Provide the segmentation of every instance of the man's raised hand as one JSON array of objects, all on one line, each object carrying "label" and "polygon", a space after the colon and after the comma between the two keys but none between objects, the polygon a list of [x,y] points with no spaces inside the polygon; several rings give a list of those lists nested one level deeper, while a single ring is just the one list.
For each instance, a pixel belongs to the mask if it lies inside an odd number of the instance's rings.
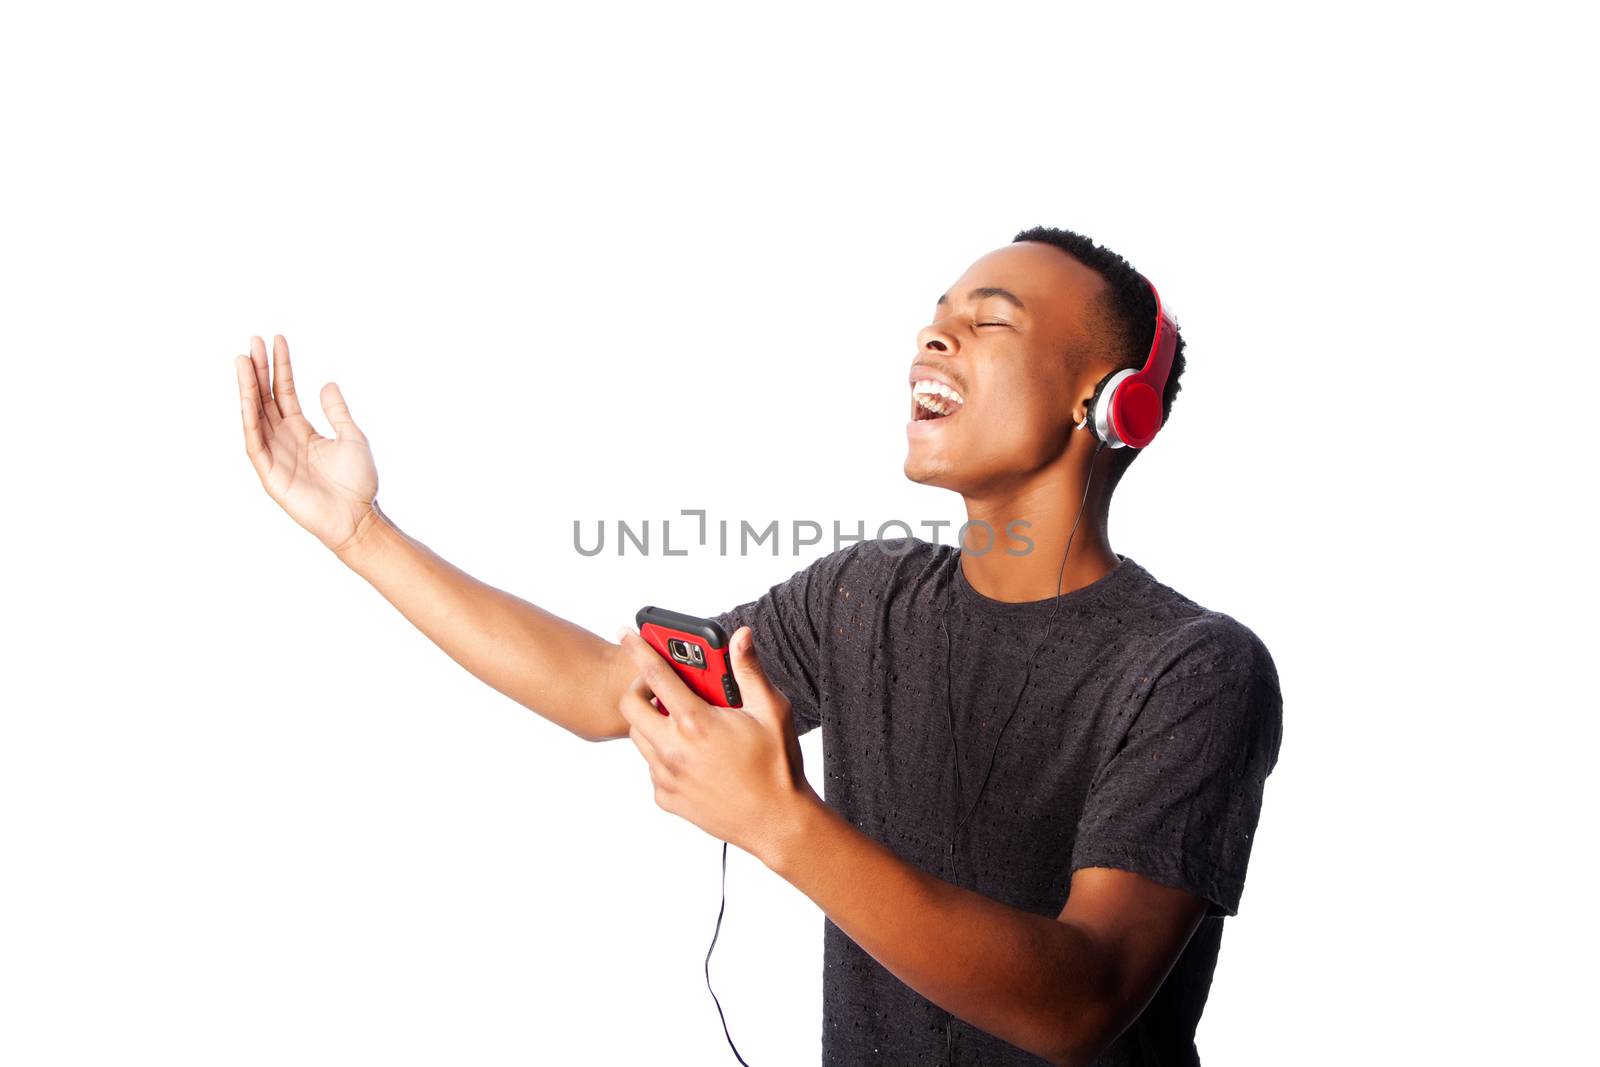
[{"label": "man's raised hand", "polygon": [[235,357],[242,413],[245,450],[267,494],[296,521],[336,553],[349,545],[376,516],[372,506],[379,485],[375,463],[366,437],[354,423],[336,382],[325,383],[319,395],[321,406],[334,431],[335,438],[323,437],[302,414],[295,390],[287,341],[280,334],[275,337],[270,376],[264,340],[258,336],[251,337],[251,355]]}]

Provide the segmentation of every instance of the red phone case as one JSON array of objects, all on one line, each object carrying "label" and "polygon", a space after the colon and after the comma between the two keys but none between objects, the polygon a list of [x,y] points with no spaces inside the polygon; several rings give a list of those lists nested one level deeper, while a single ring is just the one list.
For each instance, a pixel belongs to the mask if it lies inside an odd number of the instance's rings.
[{"label": "red phone case", "polygon": [[[672,666],[675,671],[696,694],[714,706],[733,708],[742,707],[742,701],[728,655],[728,637],[720,625],[713,620],[683,614],[647,605],[636,614],[636,621],[641,637]],[[694,645],[700,649],[703,663],[687,663],[674,656],[669,643],[672,639],[683,643],[680,652]],[[666,707],[658,698],[662,713],[668,714]]]}]

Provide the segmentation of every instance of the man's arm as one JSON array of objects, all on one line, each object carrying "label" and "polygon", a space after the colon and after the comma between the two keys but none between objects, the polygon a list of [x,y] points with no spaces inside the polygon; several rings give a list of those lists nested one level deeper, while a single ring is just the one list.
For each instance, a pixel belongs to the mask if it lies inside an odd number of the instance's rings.
[{"label": "man's arm", "polygon": [[370,516],[363,517],[350,541],[338,548],[335,555],[369,582],[410,621],[449,656],[491,687],[585,740],[598,741],[625,737],[629,728],[616,706],[632,675],[623,660],[619,646],[515,596],[472,577],[399,529],[373,501]]},{"label": "man's arm", "polygon": [[969,1023],[1056,1064],[1072,1067],[1089,1063],[1135,1019],[1152,998],[1206,912],[1206,900],[1129,872],[1107,868],[1084,868],[1074,874],[1067,904],[1055,919],[1022,911],[935,877],[907,863],[820,801],[803,803],[780,843],[762,860],[811,898],[835,925],[900,980],[927,999]]},{"label": "man's arm", "polygon": [[[934,877],[897,857],[826,804],[806,780],[789,701],[771,681],[753,647],[751,628],[743,626],[731,636],[732,662],[744,703],[738,714],[701,701],[659,656],[635,635],[623,634],[624,650],[636,673],[619,705],[633,741],[648,764],[658,806],[695,824],[707,833],[754,855],[818,904],[836,926],[905,984],[958,1017],[1025,1050],[1072,1067],[1090,1062],[1134,1020],[1154,995],[1208,908],[1208,899],[1123,870],[1115,863],[1077,865],[1067,904],[1056,918],[1025,912]],[[662,717],[651,698],[672,710]]]},{"label": "man's arm", "polygon": [[378,473],[368,440],[355,422],[336,382],[325,383],[318,398],[335,434],[331,439],[317,432],[300,408],[287,339],[276,335],[270,367],[263,338],[251,337],[251,354],[235,357],[245,451],[267,494],[297,522],[367,580],[446,653],[492,687],[579,736],[591,741],[627,735],[627,726],[616,707],[628,681],[619,647],[520,599],[474,579],[399,530],[377,505]]}]

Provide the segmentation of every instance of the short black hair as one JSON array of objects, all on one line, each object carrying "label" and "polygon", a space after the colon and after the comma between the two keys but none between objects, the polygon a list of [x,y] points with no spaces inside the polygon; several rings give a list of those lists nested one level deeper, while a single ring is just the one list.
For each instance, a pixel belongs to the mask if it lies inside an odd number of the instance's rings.
[{"label": "short black hair", "polygon": [[[1048,243],[1060,249],[1101,276],[1110,288],[1096,302],[1093,330],[1104,357],[1118,369],[1143,367],[1155,336],[1156,299],[1145,279],[1121,256],[1080,233],[1058,228],[1038,226],[1019,232],[1012,240]],[[1184,354],[1185,343],[1180,330],[1162,401],[1163,427],[1170,414],[1186,362]],[[1132,447],[1113,450],[1109,489],[1113,488],[1141,450]]]}]

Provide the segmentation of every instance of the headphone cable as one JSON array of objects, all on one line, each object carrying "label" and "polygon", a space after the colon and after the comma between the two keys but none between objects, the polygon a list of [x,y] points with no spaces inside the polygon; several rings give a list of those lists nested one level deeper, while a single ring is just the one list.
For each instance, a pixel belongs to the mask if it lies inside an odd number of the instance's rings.
[{"label": "headphone cable", "polygon": [[[1095,461],[1106,442],[1100,439],[1091,458],[1082,498],[1064,550],[1058,573],[1056,592],[1044,632],[1030,657],[1023,681],[1011,710],[997,735],[984,776],[971,806],[957,824],[946,844],[946,860],[953,862],[954,842],[967,821],[975,811],[993,768],[1003,734],[1018,709],[1028,686],[1035,663],[1050,635],[1059,606],[1064,572],[1073,539],[1082,517],[1092,481]],[[949,592],[947,586],[944,627],[946,662],[945,700],[953,750],[958,792],[965,792],[961,780],[960,762],[950,694],[951,676],[951,644],[949,630]],[[953,1067],[952,1038],[954,1014],[947,1012],[951,1020],[946,1026],[946,1067]],[[958,546],[958,568],[960,547]]]},{"label": "headphone cable", "polygon": [[739,1053],[731,1038],[720,1002],[711,986],[709,970],[709,962],[719,934],[726,898],[726,876],[728,843],[724,840],[722,850],[722,901],[720,905],[713,937],[705,961],[705,972],[707,987],[715,1002],[726,1038],[738,1062],[744,1067],[750,1067]]},{"label": "headphone cable", "polygon": [[[971,807],[958,822],[946,844],[946,859],[953,859],[954,841],[975,810],[990,777],[1005,730],[1018,709],[1031,677],[1034,665],[1050,634],[1058,611],[1065,568],[1076,531],[1080,523],[1092,482],[1095,459],[1105,444],[1103,440],[1098,442],[1091,460],[1082,498],[1064,550],[1058,572],[1056,590],[1044,633],[1032,652],[1023,681],[1011,710],[997,735],[985,773]],[[723,1010],[711,984],[709,962],[719,935],[726,902],[726,876],[728,843],[723,841],[721,875],[721,899],[714,932],[704,963],[707,987],[717,1008],[726,1039],[741,1067],[749,1067],[732,1040]],[[944,627],[946,671],[945,702],[953,749],[958,792],[964,792],[950,693],[951,644],[949,631],[948,588]],[[952,1026],[946,1025],[946,1064],[952,1065]]]}]

